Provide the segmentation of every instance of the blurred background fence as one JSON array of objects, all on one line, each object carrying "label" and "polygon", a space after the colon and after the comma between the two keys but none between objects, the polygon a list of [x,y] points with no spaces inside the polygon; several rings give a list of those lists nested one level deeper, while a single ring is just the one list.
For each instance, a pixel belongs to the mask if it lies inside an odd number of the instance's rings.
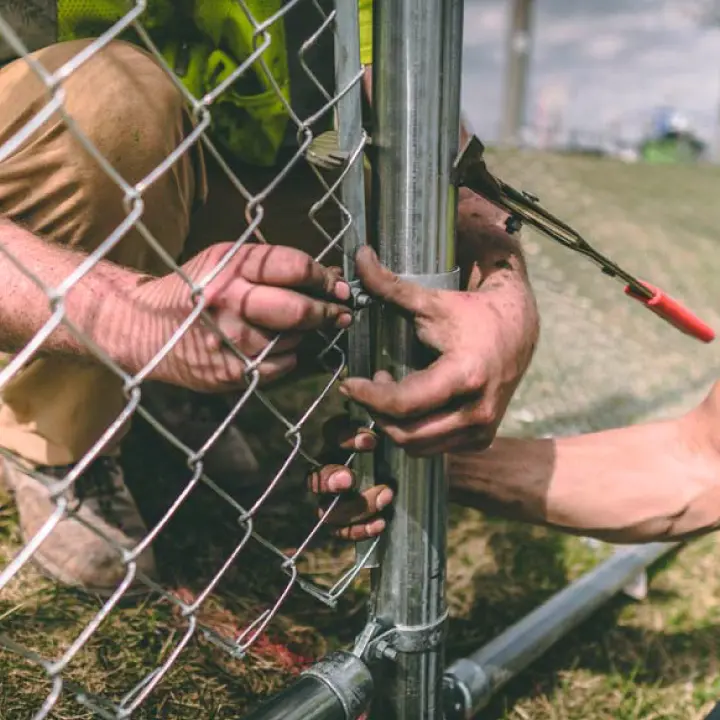
[{"label": "blurred background fence", "polygon": [[[535,362],[516,396],[505,422],[506,431],[531,435],[585,431],[635,422],[685,408],[705,393],[717,375],[719,355],[715,346],[702,347],[622,298],[620,289],[592,266],[541,237],[526,232],[526,252],[542,315],[542,336]],[[571,157],[537,152],[497,151],[489,161],[501,177],[537,194],[544,204],[631,271],[684,300],[714,327],[720,320],[716,280],[720,265],[720,242],[716,236],[720,213],[715,199],[720,188],[720,172],[714,167],[628,165],[614,159]]]}]

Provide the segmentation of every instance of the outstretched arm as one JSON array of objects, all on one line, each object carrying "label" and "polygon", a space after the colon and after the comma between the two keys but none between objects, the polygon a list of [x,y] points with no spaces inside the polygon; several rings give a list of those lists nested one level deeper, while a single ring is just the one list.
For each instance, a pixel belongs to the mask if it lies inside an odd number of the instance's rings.
[{"label": "outstretched arm", "polygon": [[[495,514],[618,543],[680,540],[717,529],[720,525],[720,451],[711,435],[712,424],[720,432],[720,417],[713,415],[714,396],[710,396],[701,407],[683,418],[567,438],[534,440],[500,439],[485,453],[461,453],[450,456],[451,497],[453,501]],[[712,392],[717,397],[720,385]]]},{"label": "outstretched arm", "polygon": [[[347,284],[339,278],[339,269],[325,268],[303,252],[288,247],[250,244],[243,245],[204,290],[207,310],[235,348],[247,358],[255,358],[279,332],[285,333],[256,368],[261,381],[270,381],[294,369],[297,348],[302,337],[309,330],[346,328],[351,322],[350,310],[344,305],[350,294]],[[194,308],[190,286],[175,272],[156,279],[101,259],[82,275],[66,294],[63,301],[63,318],[101,349],[120,367],[135,375],[153,360],[186,321]],[[54,316],[46,291],[57,287],[87,260],[83,254],[46,242],[12,222],[0,219],[0,352],[16,352],[26,346]],[[153,369],[149,378],[208,392],[226,391],[246,385],[245,362],[199,319],[186,328],[182,337]],[[41,345],[41,351],[94,359],[86,343],[76,337],[66,323],[59,324]],[[208,248],[183,265],[183,273],[195,282],[207,276],[221,261],[233,244],[221,243]]]},{"label": "outstretched arm", "polygon": [[[520,439],[498,438],[488,450],[453,453],[449,458],[451,500],[489,513],[617,543],[682,540],[720,528],[720,383],[716,384],[705,401],[687,415],[676,419],[570,437],[551,439]],[[329,465],[311,477],[311,488],[322,495],[330,491],[346,493],[330,520],[342,538],[361,539],[378,534],[385,527],[381,511],[392,502],[392,491],[386,486],[373,487],[362,496],[352,491],[352,478],[346,468]],[[346,449],[371,449],[376,441],[371,432],[341,427],[338,443]]]}]

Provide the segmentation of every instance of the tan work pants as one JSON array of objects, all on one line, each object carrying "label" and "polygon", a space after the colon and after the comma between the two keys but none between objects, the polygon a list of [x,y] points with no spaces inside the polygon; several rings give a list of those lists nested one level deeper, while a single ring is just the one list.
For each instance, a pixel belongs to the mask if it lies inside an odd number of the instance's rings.
[{"label": "tan work pants", "polygon": [[[65,109],[86,136],[130,185],[140,181],[162,162],[193,128],[181,94],[151,57],[138,48],[122,42],[113,42],[83,65],[64,82]],[[91,252],[126,218],[122,192],[68,128],[62,117],[57,113],[0,165],[0,213],[50,241]],[[126,403],[119,378],[101,364],[54,356],[36,358],[5,387],[0,412],[0,445],[34,463],[51,465],[68,464],[78,460],[120,414]],[[214,242],[234,239],[244,230],[244,202],[216,167],[206,164],[197,143],[144,193],[144,223],[173,258],[188,256]],[[321,195],[320,187],[305,167],[290,175],[267,204],[262,230],[269,241],[298,246],[314,254],[322,248],[325,241],[306,216],[309,208]],[[45,87],[22,59],[0,70],[0,145],[42,109],[49,99]],[[166,274],[167,267],[136,230],[131,230],[106,257],[113,262],[154,274]],[[49,71],[55,71],[83,47],[86,40],[53,45],[34,55]],[[262,188],[275,173],[246,168],[240,178],[251,190]],[[122,433],[103,452],[113,452]]]}]

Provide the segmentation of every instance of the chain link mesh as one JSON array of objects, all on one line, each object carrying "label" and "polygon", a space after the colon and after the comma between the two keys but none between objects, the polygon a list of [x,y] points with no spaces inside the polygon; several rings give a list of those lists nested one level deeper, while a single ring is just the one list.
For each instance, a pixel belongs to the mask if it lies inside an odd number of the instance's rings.
[{"label": "chain link mesh", "polygon": [[[14,154],[58,112],[74,137],[122,193],[127,216],[58,287],[49,287],[27,268],[20,267],[46,294],[53,314],[47,325],[0,371],[0,388],[17,374],[58,326],[69,327],[124,384],[125,408],[80,463],[61,478],[41,476],[53,500],[53,509],[35,536],[24,543],[17,535],[14,518],[4,506],[0,515],[2,526],[12,525],[11,542],[0,551],[0,645],[31,668],[12,677],[15,684],[42,673],[45,683],[33,717],[50,717],[69,694],[88,711],[107,718],[126,717],[144,709],[157,685],[172,671],[180,672],[194,640],[208,641],[235,659],[244,659],[262,644],[268,629],[297,590],[332,608],[353,586],[359,570],[348,551],[337,551],[330,559],[312,553],[324,524],[300,513],[298,486],[320,451],[322,420],[346,409],[333,387],[348,365],[343,332],[335,336],[318,335],[318,356],[326,370],[301,380],[291,378],[266,391],[258,390],[257,359],[247,361],[248,389],[232,397],[210,397],[157,385],[146,378],[206,309],[204,290],[212,277],[191,281],[143,222],[144,196],[153,183],[200,143],[231,184],[232,210],[244,213],[248,223],[223,262],[250,240],[282,241],[264,228],[283,207],[268,209],[279,189],[300,166],[322,120],[359,86],[360,67],[347,85],[325,87],[311,61],[315,47],[336,32],[333,9],[312,0],[291,0],[272,18],[259,22],[239,0],[254,29],[254,52],[214,91],[198,99],[174,79],[195,120],[183,140],[142,180],[130,185],[67,111],[63,82],[126,30],[133,30],[170,77],[174,76],[143,25],[147,7],[139,1],[123,18],[53,73],[42,67],[23,44],[5,6],[0,7],[0,36],[47,87],[47,102],[0,146],[0,163]],[[634,422],[688,407],[715,380],[718,350],[698,346],[623,296],[619,287],[581,259],[526,230],[525,249],[544,324],[539,352],[507,415],[503,432],[528,436],[578,432]],[[489,166],[507,182],[536,193],[546,207],[627,268],[686,302],[714,327],[720,324],[714,288],[720,264],[714,233],[720,221],[717,201],[718,175],[714,168],[655,167],[556,154],[490,151]],[[134,494],[145,493],[150,528],[142,544],[130,551],[120,548],[127,574],[109,598],[93,604],[77,597],[77,611],[69,615],[50,589],[38,590],[32,557],[62,519],[74,511],[67,494],[110,439],[119,433],[132,416],[135,422],[123,445],[123,463]],[[194,310],[151,364],[135,377],[127,374],[67,320],[64,303],[67,291],[113,250],[133,227],[169,270],[182,276],[194,299]],[[235,172],[209,134],[218,95],[260,61],[276,22],[301,9],[317,21],[300,50],[296,63],[325,100],[310,116],[300,117],[285,103],[299,141],[287,164],[256,187]],[[332,176],[313,168],[316,196],[306,217],[319,234],[317,259],[327,259],[357,228],[358,216],[340,199],[349,178],[358,183],[364,138],[359,126],[344,169]],[[115,679],[120,648],[98,640],[104,627],[122,627],[113,637],[134,634],[144,639],[145,651]],[[160,583],[137,571],[137,558],[148,545],[165,548]],[[138,581],[153,593],[135,609],[124,611],[124,600]],[[169,607],[173,622],[159,629],[152,622]],[[206,526],[204,536],[192,529],[197,514]],[[224,606],[216,598],[227,587],[234,593]],[[188,716],[202,715],[201,697]],[[163,716],[162,705],[155,705],[151,717]],[[88,680],[90,663],[101,669]]]},{"label": "chain link mesh", "polygon": [[[231,397],[206,397],[148,382],[148,378],[197,320],[211,321],[204,292],[209,283],[247,242],[265,239],[266,204],[281,183],[291,182],[320,126],[337,112],[339,101],[354,92],[359,94],[362,68],[357,66],[345,86],[325,86],[315,70],[319,59],[313,55],[319,43],[333,42],[335,11],[331,3],[308,0],[284,2],[271,18],[257,18],[242,0],[238,2],[253,29],[253,51],[225,80],[203,97],[193,97],[177,79],[145,27],[146,2],[137,2],[127,14],[53,72],[27,50],[8,12],[0,13],[0,36],[47,88],[47,103],[0,146],[0,163],[20,150],[58,112],[74,137],[121,192],[127,216],[59,287],[50,287],[0,245],[0,250],[44,291],[53,313],[49,322],[0,372],[0,388],[18,374],[56,328],[64,325],[121,379],[126,400],[123,410],[81,461],[59,478],[32,472],[47,488],[54,507],[38,531],[5,560],[0,575],[0,590],[20,598],[37,551],[62,520],[77,511],[67,494],[131,417],[136,421],[123,449],[125,467],[168,496],[154,510],[154,520],[141,543],[129,551],[108,537],[126,567],[125,577],[66,644],[31,643],[13,637],[14,622],[4,623],[0,644],[45,673],[49,692],[37,703],[36,719],[51,716],[65,692],[96,715],[109,718],[129,717],[180,660],[189,642],[200,636],[227,651],[234,658],[242,658],[258,642],[294,588],[333,608],[360,570],[348,555],[328,572],[303,574],[303,563],[324,522],[309,514],[295,519],[300,530],[291,549],[267,538],[258,517],[287,486],[294,490],[309,468],[316,466],[318,426],[306,437],[311,419],[343,408],[331,391],[346,367],[345,330],[333,336],[318,332],[317,357],[323,368],[314,375],[305,394],[288,380],[268,392],[258,390],[258,367],[277,339],[253,360],[236,351],[246,365],[247,389]],[[180,143],[147,175],[132,185],[117,171],[97,140],[86,135],[66,107],[65,81],[127,31],[131,31],[173,81],[191,111],[194,123]],[[115,248],[131,228],[139,231],[152,252],[187,285],[193,299],[193,310],[153,360],[135,377],[128,374],[67,318],[64,301],[69,290]],[[296,23],[301,12],[305,26],[312,17],[312,32],[303,41],[295,61],[322,96],[324,103],[308,116],[299,116],[274,81],[273,93],[282,100],[298,142],[287,161],[259,187],[250,189],[211,137],[214,110],[221,92],[243,79],[253,64],[259,64],[272,79],[263,54],[280,22]],[[155,182],[200,144],[233,186],[226,212],[246,214],[247,227],[216,267],[199,281],[190,278],[144,222],[145,195]],[[102,625],[115,622],[119,607],[139,583],[174,609],[177,629],[161,641],[155,665],[134,667],[135,683],[122,691],[108,692],[102,681],[91,688],[74,678]],[[222,529],[235,528],[223,554],[203,559],[201,587],[174,591],[138,570],[138,557],[152,544],[155,548],[175,518],[187,518],[204,500],[225,523]],[[348,159],[340,171],[329,175],[313,167],[316,189],[307,216],[320,237],[317,261],[341,249],[355,218],[342,202],[340,189],[350,172],[362,191],[362,149],[365,141],[359,118],[351,134],[361,141],[345,149]],[[239,573],[250,588],[256,567],[274,576],[262,590],[266,602],[212,622],[213,595],[225,578]],[[235,443],[262,461],[244,474],[222,454]],[[153,464],[159,448],[173,458],[171,465]],[[138,612],[152,614],[158,603],[147,601]],[[226,482],[218,482],[207,469],[214,464]],[[164,489],[158,473],[172,476]],[[11,453],[5,453],[10,463],[18,461]]]}]

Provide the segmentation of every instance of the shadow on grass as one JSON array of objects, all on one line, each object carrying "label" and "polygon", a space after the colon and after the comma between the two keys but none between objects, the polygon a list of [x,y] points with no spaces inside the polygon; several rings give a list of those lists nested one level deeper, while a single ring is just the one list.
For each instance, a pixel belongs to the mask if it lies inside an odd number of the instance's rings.
[{"label": "shadow on grass", "polygon": [[[690,684],[695,684],[693,701],[696,708],[711,700],[720,701],[720,684],[711,680],[709,690],[702,686],[706,678],[717,678],[717,649],[720,644],[720,625],[705,626],[689,631],[653,630],[618,625],[618,618],[626,603],[621,599],[615,599],[559,642],[531,666],[506,685],[482,712],[484,720],[499,720],[509,717],[509,713],[518,702],[534,700],[542,696],[552,698],[556,691],[563,692],[567,687],[566,674],[580,672],[599,681],[596,685],[610,697],[621,689],[631,698],[640,696],[642,688],[658,693],[667,688],[678,694]],[[680,714],[653,714],[647,717],[681,718]],[[585,717],[600,717],[588,708]],[[621,717],[646,717],[636,712]]]},{"label": "shadow on grass", "polygon": [[[482,545],[483,564],[469,568],[472,606],[449,624],[448,661],[471,653],[542,603],[593,564],[593,553],[587,549],[577,550],[580,542],[543,529],[505,522],[477,519],[469,531]],[[698,668],[696,653],[708,653],[720,638],[720,629],[668,634],[616,626],[618,616],[627,603],[616,599],[559,643],[497,696],[482,717],[501,718],[516,701],[552,691],[561,684],[564,671],[581,667],[596,674],[632,677],[634,683],[656,686],[683,678],[691,679]],[[184,587],[199,593],[234,548],[240,535],[235,512],[209,489],[200,486],[171,519],[156,544],[165,583],[172,588]],[[277,642],[284,643],[295,634],[301,641],[289,644],[303,657],[316,657],[334,648],[349,645],[365,623],[364,588],[355,588],[343,597],[334,611],[301,592],[293,593],[281,610]],[[261,600],[280,594],[287,578],[269,569],[266,555],[250,544],[216,589],[218,619],[236,622],[261,605]],[[158,451],[157,440],[151,456],[154,466],[147,464],[149,456],[130,443],[131,456],[144,467],[128,467],[128,476],[154,477],[153,484],[137,494],[148,520],[157,520],[190,473],[181,457]],[[293,548],[304,539],[314,507],[298,488],[269,503],[267,515],[257,524],[281,548]],[[292,671],[277,665],[277,657],[265,656],[266,669],[276,671],[255,688],[247,686],[252,673],[246,667],[237,678],[238,666],[229,667],[206,649],[204,669],[196,668],[202,678],[222,667],[226,691],[235,698],[235,708],[255,705],[264,694],[278,690],[292,679]],[[312,556],[330,566],[348,549],[319,538]],[[464,510],[455,510],[453,526],[457,527]],[[671,601],[673,596],[656,593],[653,599]]]},{"label": "shadow on grass", "polygon": [[[262,699],[286,685],[306,662],[351,643],[365,623],[366,587],[358,584],[342,597],[334,610],[301,592],[291,592],[264,639],[244,659],[233,659],[197,632],[175,665],[139,711],[138,718],[239,718]],[[451,528],[451,555],[459,580],[450,587],[451,601],[463,608],[450,623],[448,660],[471,653],[554,594],[592,563],[592,553],[577,542],[542,529],[481,518],[478,514],[455,508]],[[616,600],[571,634],[502,691],[482,717],[502,719],[513,704],[559,688],[566,670],[580,668],[608,677],[627,676],[636,684],[651,686],[693,678],[700,666],[697,655],[712,656],[720,639],[720,630],[713,627],[690,633],[672,629],[668,634],[615,625],[624,603]],[[182,643],[189,624],[170,603],[156,598],[112,612],[68,669],[67,678],[91,690],[118,699],[153,669],[161,666]],[[201,484],[170,518],[155,544],[162,584],[189,601],[205,588],[243,538],[234,508]],[[49,658],[57,658],[101,608],[100,600],[44,584],[15,602],[1,602],[2,630]],[[255,543],[247,544],[203,606],[201,620],[229,637],[241,630],[286,587],[288,580],[277,561]],[[191,475],[181,455],[137,423],[123,450],[128,481],[149,524],[158,522]],[[314,508],[297,486],[271,502],[257,524],[283,550],[295,549],[306,536]],[[41,674],[8,653],[0,653],[0,672],[19,690],[11,695],[0,694],[0,716],[30,716],[50,687]],[[322,584],[324,571],[334,578],[351,550],[321,537],[311,551],[313,577]],[[91,716],[67,699],[62,708],[82,718]],[[655,599],[670,602],[674,599],[655,594]],[[250,503],[258,490],[249,490]]]},{"label": "shadow on grass", "polygon": [[[492,638],[499,632],[532,610],[568,583],[568,577],[564,554],[564,541],[561,536],[531,527],[499,521],[485,521],[476,528],[477,535],[484,537],[485,568],[473,573],[471,584],[473,602],[466,613],[451,620],[448,641],[448,659],[450,660],[473,651]],[[455,590],[451,585],[448,589],[451,600]]]},{"label": "shadow on grass", "polygon": [[[677,607],[682,594],[672,589],[653,588],[647,603],[637,603],[620,594],[562,638],[537,660],[521,672],[498,692],[481,714],[485,720],[501,720],[511,717],[526,717],[522,714],[512,714],[512,709],[519,703],[550,697],[551,704],[556,691],[563,695],[568,689],[568,673],[584,675],[574,681],[581,685],[594,683],[595,690],[589,694],[596,707],[603,691],[616,702],[618,695],[628,694],[627,703],[612,716],[625,718],[656,717],[679,718],[686,717],[666,708],[661,712],[649,707],[639,712],[640,701],[635,701],[646,689],[645,698],[652,706],[664,689],[671,689],[671,694],[679,694],[679,688],[692,687],[692,700],[695,707],[720,699],[718,648],[720,644],[720,624],[684,619],[678,623],[672,621],[669,609]],[[495,630],[476,633],[477,643],[466,638],[474,632],[472,626],[455,633],[462,639],[453,643],[451,636],[449,656],[453,659],[471,654],[548,597],[527,586],[524,576],[516,579],[518,592],[527,592],[533,597],[506,614],[509,621],[496,625]],[[650,581],[671,567],[681,549],[665,556],[649,570]],[[598,711],[589,707],[576,715],[567,708],[567,717],[610,717],[607,706]],[[648,622],[636,622],[636,613],[654,612],[653,628],[647,627]],[[497,619],[499,611],[480,605],[486,612],[477,619]],[[552,592],[560,591],[565,584],[561,582]],[[557,565],[563,554],[561,549],[556,558]],[[544,717],[556,717],[551,709]]]}]

